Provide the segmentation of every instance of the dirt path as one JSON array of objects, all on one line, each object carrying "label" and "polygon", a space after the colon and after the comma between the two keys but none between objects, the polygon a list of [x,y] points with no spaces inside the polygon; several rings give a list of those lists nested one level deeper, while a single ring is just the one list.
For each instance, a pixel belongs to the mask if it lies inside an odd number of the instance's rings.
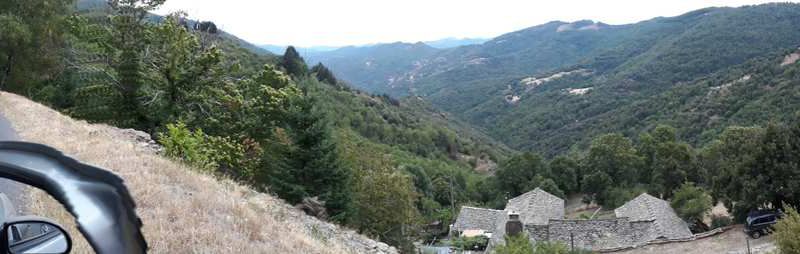
[{"label": "dirt path", "polygon": [[636,254],[641,253],[690,254],[720,253],[727,254],[746,254],[748,241],[749,240],[751,253],[755,254],[772,252],[776,251],[772,236],[765,236],[759,239],[753,239],[746,236],[743,232],[743,226],[739,225],[722,234],[715,236],[694,241],[656,245],[651,245],[631,250],[614,253]]}]

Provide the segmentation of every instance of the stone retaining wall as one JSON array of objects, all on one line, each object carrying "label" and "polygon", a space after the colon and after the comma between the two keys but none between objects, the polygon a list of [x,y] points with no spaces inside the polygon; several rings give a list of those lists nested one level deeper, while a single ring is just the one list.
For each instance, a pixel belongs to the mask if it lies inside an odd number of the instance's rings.
[{"label": "stone retaining wall", "polygon": [[541,241],[557,241],[569,245],[573,244],[577,248],[593,250],[625,248],[642,244],[651,238],[652,221],[637,221],[631,222],[626,218],[617,218],[613,219],[585,220],[550,220],[548,225],[526,225],[526,230],[532,242]]}]

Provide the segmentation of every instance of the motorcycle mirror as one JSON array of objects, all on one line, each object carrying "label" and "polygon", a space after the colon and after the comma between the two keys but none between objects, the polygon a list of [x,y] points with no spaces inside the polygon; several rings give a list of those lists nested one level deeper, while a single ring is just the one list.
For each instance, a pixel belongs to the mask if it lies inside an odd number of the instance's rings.
[{"label": "motorcycle mirror", "polygon": [[6,253],[19,254],[70,253],[72,241],[67,232],[59,225],[44,218],[28,216],[15,218],[5,223],[2,230],[2,242]]}]

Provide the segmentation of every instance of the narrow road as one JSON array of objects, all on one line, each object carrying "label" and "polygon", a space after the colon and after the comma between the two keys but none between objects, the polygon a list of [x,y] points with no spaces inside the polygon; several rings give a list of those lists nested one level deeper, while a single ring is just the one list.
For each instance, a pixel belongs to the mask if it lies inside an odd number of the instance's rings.
[{"label": "narrow road", "polygon": [[[9,198],[18,211],[17,211],[20,216],[25,206],[24,201],[25,197],[23,193],[25,186],[17,182],[2,178],[0,178],[0,192],[5,193]],[[0,141],[14,141],[19,140],[19,138],[8,120],[0,113]]]}]

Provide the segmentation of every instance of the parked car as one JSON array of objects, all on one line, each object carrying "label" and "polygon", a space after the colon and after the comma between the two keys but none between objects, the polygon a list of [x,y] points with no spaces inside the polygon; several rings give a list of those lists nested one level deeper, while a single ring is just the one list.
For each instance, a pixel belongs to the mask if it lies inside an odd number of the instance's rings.
[{"label": "parked car", "polygon": [[773,229],[773,225],[777,223],[778,219],[780,219],[781,215],[780,211],[760,210],[762,211],[755,211],[748,214],[745,225],[745,233],[754,239],[757,239],[764,235],[772,233]]}]

